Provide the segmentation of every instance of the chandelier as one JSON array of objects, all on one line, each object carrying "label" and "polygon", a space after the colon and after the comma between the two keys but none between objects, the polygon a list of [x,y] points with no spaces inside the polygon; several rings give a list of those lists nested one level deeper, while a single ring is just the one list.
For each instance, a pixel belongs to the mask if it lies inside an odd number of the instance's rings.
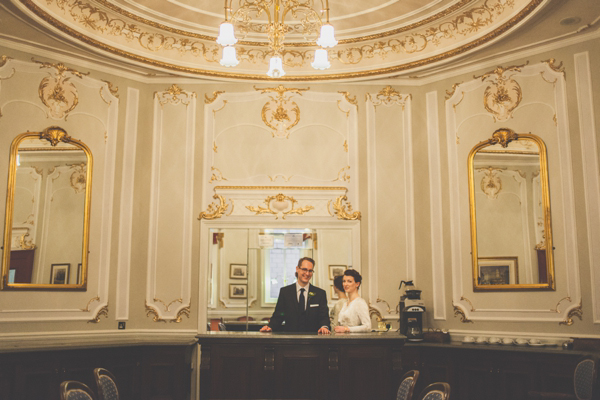
[{"label": "chandelier", "polygon": [[[239,8],[234,12],[232,8],[232,0],[224,0],[225,6],[225,21],[220,26],[217,43],[223,46],[222,58],[219,63],[226,67],[234,67],[239,64],[234,46],[238,40],[235,36],[235,29],[244,38],[250,33],[258,33],[267,34],[269,41],[269,68],[267,75],[272,78],[280,78],[286,74],[283,68],[284,38],[287,33],[300,34],[308,41],[313,40],[318,35],[316,43],[319,47],[314,54],[314,59],[311,65],[314,69],[324,70],[331,66],[326,48],[334,47],[338,43],[334,36],[334,28],[329,23],[329,9],[328,0],[319,0],[322,8],[319,12],[314,9],[314,0],[239,0]],[[291,16],[296,22],[286,24],[286,18]],[[266,18],[267,23],[260,23],[259,18]],[[324,13],[326,18],[324,23],[321,17]]]}]

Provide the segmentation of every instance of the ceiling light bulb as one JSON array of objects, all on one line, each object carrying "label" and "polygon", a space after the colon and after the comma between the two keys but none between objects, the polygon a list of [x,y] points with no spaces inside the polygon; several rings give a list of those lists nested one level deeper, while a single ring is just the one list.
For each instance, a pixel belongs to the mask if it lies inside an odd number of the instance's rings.
[{"label": "ceiling light bulb", "polygon": [[220,25],[219,31],[219,35],[217,39],[217,43],[223,46],[229,46],[233,45],[238,42],[234,34],[234,28],[232,24],[228,22],[225,22]]},{"label": "ceiling light bulb", "polygon": [[267,73],[268,76],[272,78],[278,78],[282,77],[286,74],[284,70],[283,69],[283,64],[282,60],[280,56],[275,56],[270,59],[269,65],[269,69]]},{"label": "ceiling light bulb", "polygon": [[317,49],[314,56],[314,60],[311,64],[312,67],[316,69],[322,70],[327,69],[331,67],[331,64],[328,59],[328,54],[326,50],[322,49]]},{"label": "ceiling light bulb", "polygon": [[236,52],[235,47],[231,46],[228,46],[223,48],[222,58],[219,63],[223,66],[228,67],[234,67],[238,65],[239,61],[236,56]]},{"label": "ceiling light bulb", "polygon": [[334,27],[329,24],[325,24],[321,26],[320,37],[318,38],[317,43],[319,46],[324,48],[333,47],[339,43],[334,36]]}]

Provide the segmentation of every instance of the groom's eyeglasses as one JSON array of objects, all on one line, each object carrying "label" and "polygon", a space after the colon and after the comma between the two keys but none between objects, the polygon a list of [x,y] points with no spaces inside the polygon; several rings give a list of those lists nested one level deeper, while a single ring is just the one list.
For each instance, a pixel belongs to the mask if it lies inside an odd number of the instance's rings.
[{"label": "groom's eyeglasses", "polygon": [[314,269],[300,268],[299,266],[298,268],[305,273],[311,274],[314,273]]}]

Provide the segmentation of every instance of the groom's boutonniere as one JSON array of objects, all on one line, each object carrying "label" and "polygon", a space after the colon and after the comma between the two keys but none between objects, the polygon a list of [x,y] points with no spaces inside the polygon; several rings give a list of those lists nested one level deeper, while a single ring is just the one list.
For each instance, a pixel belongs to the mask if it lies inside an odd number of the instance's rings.
[{"label": "groom's boutonniere", "polygon": [[309,298],[313,297],[314,295],[315,297],[315,293],[313,292],[309,292],[308,295]]}]

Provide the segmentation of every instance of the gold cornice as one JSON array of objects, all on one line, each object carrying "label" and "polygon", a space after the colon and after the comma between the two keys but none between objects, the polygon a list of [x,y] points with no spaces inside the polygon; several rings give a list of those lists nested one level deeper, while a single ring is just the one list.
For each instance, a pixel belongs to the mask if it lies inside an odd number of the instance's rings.
[{"label": "gold cornice", "polygon": [[302,76],[289,74],[282,78],[265,78],[264,74],[249,74],[233,73],[186,67],[173,63],[167,63],[150,59],[136,54],[130,53],[108,45],[101,41],[84,36],[69,26],[51,17],[31,0],[21,0],[22,4],[44,21],[65,33],[87,44],[127,59],[155,67],[164,68],[182,73],[198,75],[214,78],[225,78],[237,80],[302,82],[365,78],[381,75],[397,73],[426,65],[432,63],[436,63],[472,50],[477,47],[495,39],[512,28],[541,4],[545,0],[533,0],[513,17],[493,31],[488,33],[480,38],[457,48],[424,59],[385,68],[344,73]]}]

